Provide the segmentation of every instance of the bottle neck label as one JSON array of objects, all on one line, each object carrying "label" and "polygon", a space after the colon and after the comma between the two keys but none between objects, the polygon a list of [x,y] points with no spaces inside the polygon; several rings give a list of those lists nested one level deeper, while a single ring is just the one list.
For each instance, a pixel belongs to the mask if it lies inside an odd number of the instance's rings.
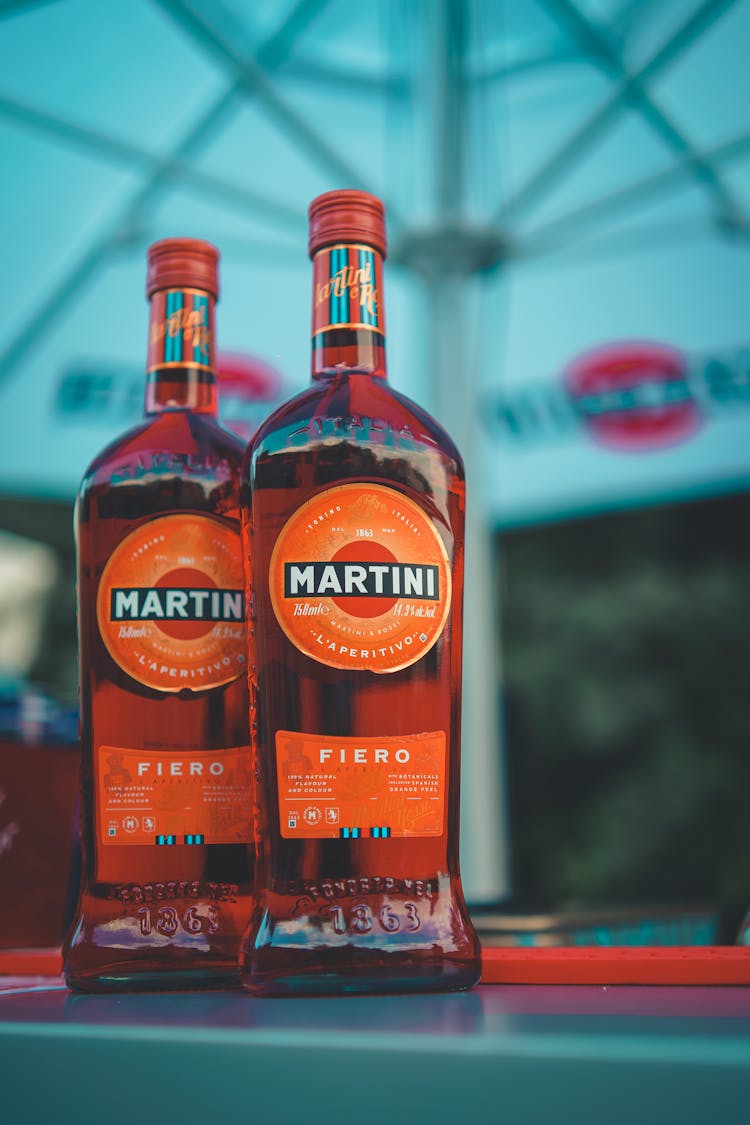
[{"label": "bottle neck label", "polygon": [[313,339],[316,344],[324,343],[326,334],[332,331],[370,331],[381,346],[385,339],[385,323],[382,274],[382,256],[370,246],[354,243],[344,243],[322,248],[315,255],[313,262]]},{"label": "bottle neck label", "polygon": [[391,673],[412,665],[426,655],[444,631],[451,604],[452,583],[450,563],[445,546],[432,520],[418,505],[395,489],[376,484],[340,484],[313,497],[293,513],[277,537],[270,563],[269,583],[274,613],[281,628],[297,649],[321,664],[350,671]]},{"label": "bottle neck label", "polygon": [[148,342],[147,375],[165,369],[191,367],[213,372],[214,364],[214,298],[205,291],[188,288],[158,290],[151,298]]}]

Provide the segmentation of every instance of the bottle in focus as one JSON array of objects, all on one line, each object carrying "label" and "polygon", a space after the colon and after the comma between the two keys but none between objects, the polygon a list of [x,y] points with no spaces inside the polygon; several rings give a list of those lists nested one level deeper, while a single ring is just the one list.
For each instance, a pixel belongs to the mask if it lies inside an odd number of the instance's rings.
[{"label": "bottle in focus", "polygon": [[72,990],[87,991],[141,988],[220,987],[237,983],[238,946],[250,909],[250,765],[243,582],[238,492],[243,443],[218,424],[214,350],[214,309],[218,296],[218,253],[211,244],[191,239],[167,239],[149,247],[147,292],[150,311],[144,421],[105,449],[87,469],[75,504],[82,767],[82,868],[77,913],[63,949],[65,981]]},{"label": "bottle in focus", "polygon": [[249,672],[257,803],[258,893],[241,954],[241,982],[254,995],[468,989],[480,978],[480,947],[462,896],[458,858],[463,559],[465,489],[462,459],[448,435],[428,414],[388,385],[386,366],[382,268],[386,250],[384,210],[379,199],[358,191],[337,191],[320,196],[310,205],[310,252],[313,262],[312,385],[275,411],[258,430],[246,453],[242,487],[243,543],[249,566]]}]

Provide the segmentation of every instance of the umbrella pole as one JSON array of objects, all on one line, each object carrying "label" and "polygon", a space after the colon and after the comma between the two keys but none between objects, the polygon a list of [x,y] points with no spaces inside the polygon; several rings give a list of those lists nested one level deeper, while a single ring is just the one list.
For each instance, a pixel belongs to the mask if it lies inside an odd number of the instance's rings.
[{"label": "umbrella pole", "polygon": [[471,254],[462,252],[464,142],[467,111],[464,76],[466,19],[465,0],[442,0],[431,9],[433,35],[431,101],[436,213],[433,245],[422,270],[426,283],[428,318],[426,337],[430,342],[428,385],[434,388],[436,415],[446,423],[465,460],[468,491],[465,552],[463,691],[462,731],[461,862],[464,889],[470,906],[496,903],[508,894],[508,837],[500,718],[499,629],[490,526],[482,501],[481,437],[478,424],[477,375],[470,357],[477,352],[469,343],[470,275],[477,268]]},{"label": "umbrella pole", "polygon": [[466,344],[470,288],[465,277],[441,275],[427,281],[427,322],[425,338],[431,341],[430,376],[437,416],[444,421],[465,459],[467,486],[465,557],[462,737],[461,865],[464,888],[469,905],[495,904],[509,893],[508,836],[500,714],[500,685],[497,600],[494,574],[492,537],[482,498],[481,477],[481,447],[474,377]]}]

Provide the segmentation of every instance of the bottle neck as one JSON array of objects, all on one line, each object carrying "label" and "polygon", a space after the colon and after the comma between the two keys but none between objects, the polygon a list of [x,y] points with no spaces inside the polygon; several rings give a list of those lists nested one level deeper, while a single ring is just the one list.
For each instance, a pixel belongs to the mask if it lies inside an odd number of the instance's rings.
[{"label": "bottle neck", "polygon": [[313,379],[325,378],[343,371],[361,372],[386,379],[385,323],[382,274],[383,256],[370,246],[354,242],[343,242],[318,249],[313,259],[312,371]]},{"label": "bottle neck", "polygon": [[218,403],[214,358],[214,296],[204,290],[184,287],[156,291],[151,297],[146,380],[145,411],[149,414],[180,410],[216,415]]}]

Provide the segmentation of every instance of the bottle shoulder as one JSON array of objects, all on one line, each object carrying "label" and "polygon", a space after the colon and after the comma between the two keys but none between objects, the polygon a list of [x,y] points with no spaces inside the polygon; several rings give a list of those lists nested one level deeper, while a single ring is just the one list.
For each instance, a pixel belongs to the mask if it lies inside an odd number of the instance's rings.
[{"label": "bottle shoulder", "polygon": [[236,435],[222,426],[212,417],[186,411],[172,411],[146,418],[137,425],[117,436],[100,451],[87,466],[82,479],[82,488],[97,482],[118,469],[124,469],[130,464],[140,463],[145,465],[150,458],[164,458],[172,456],[178,465],[180,459],[201,456],[223,461],[233,466],[240,466],[246,444]]},{"label": "bottle shoulder", "polygon": [[145,419],[143,421],[116,436],[97,452],[84,471],[82,478],[82,486],[95,478],[102,468],[116,462],[133,448],[139,447],[144,436],[148,433],[150,426],[149,420]]},{"label": "bottle shoulder", "polygon": [[422,437],[428,440],[442,451],[443,455],[454,461],[463,471],[463,458],[452,437],[442,424],[437,421],[427,410],[399,391],[391,390],[391,394],[399,404],[403,411],[412,415],[415,424],[419,426]]},{"label": "bottle shoulder", "polygon": [[444,427],[421,406],[380,378],[354,373],[343,373],[328,379],[318,380],[279,406],[261,425],[246,450],[246,471],[258,457],[297,449],[301,452],[321,442],[330,447],[335,438],[358,445],[390,446],[401,455],[417,450],[423,453],[431,450],[441,460],[450,463],[452,471],[463,477],[463,462],[460,452]]},{"label": "bottle shoulder", "polygon": [[321,396],[319,385],[315,384],[304,388],[288,398],[276,407],[265,417],[252,436],[246,451],[246,456],[278,432],[302,419],[310,416],[314,413]]},{"label": "bottle shoulder", "polygon": [[101,451],[85,472],[78,491],[76,510],[78,522],[87,522],[95,517],[135,523],[171,512],[194,511],[239,520],[239,488],[244,442],[210,418],[196,413],[175,411],[153,417],[121,435]]}]

